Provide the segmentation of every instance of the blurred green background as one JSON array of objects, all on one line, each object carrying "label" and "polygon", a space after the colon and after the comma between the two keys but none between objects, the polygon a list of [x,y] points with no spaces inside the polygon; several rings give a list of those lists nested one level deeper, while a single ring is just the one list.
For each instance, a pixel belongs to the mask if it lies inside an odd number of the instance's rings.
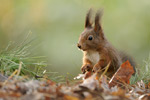
[{"label": "blurred green background", "polygon": [[92,7],[96,10],[99,8],[104,8],[104,14],[102,19],[102,23],[105,34],[109,41],[117,48],[124,51],[133,56],[136,60],[138,64],[141,64],[143,60],[148,57],[150,49],[150,1],[148,0],[87,0],[0,0],[0,47],[1,51],[5,47],[6,47],[9,41],[20,41],[25,38],[25,37],[30,30],[32,33],[31,37],[38,41],[36,44],[32,45],[34,49],[33,48],[32,52],[38,55],[46,56],[48,64],[48,69],[52,71],[58,72],[63,75],[69,73],[69,76],[72,77],[76,76],[77,74],[81,72],[80,69],[82,61],[82,52],[77,49],[76,44],[78,40],[79,35],[84,29],[85,16],[88,9]]}]

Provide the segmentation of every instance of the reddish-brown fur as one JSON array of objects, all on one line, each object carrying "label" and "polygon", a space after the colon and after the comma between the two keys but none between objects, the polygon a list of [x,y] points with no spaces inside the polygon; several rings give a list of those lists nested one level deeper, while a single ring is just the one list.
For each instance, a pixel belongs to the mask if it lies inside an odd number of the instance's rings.
[{"label": "reddish-brown fur", "polygon": [[[87,14],[85,24],[85,28],[84,30],[81,34],[79,38],[79,41],[77,45],[83,52],[84,56],[83,57],[83,64],[81,68],[82,72],[84,73],[91,70],[94,72],[99,71],[97,70],[102,69],[107,66],[108,63],[111,62],[110,66],[108,70],[108,71],[110,74],[111,75],[116,72],[116,71],[122,63],[124,58],[120,57],[123,56],[109,43],[104,35],[100,22],[101,17],[102,15],[101,11],[98,11],[96,14],[95,19],[95,23],[93,28],[90,18],[91,16],[91,10],[89,10],[89,12]],[[123,57],[127,58],[126,56]]]}]

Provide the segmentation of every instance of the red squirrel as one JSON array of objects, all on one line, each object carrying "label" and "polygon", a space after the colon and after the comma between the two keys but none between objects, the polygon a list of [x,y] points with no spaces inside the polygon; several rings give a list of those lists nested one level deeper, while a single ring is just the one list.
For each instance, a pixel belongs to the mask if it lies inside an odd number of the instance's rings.
[{"label": "red squirrel", "polygon": [[78,48],[82,50],[83,52],[83,64],[81,68],[81,70],[84,74],[87,71],[91,71],[96,72],[101,69],[104,69],[110,61],[110,65],[108,70],[109,76],[113,75],[117,70],[121,64],[127,60],[129,60],[132,66],[134,67],[135,65],[134,61],[128,56],[122,52],[117,51],[108,41],[105,36],[100,22],[102,15],[102,11],[100,10],[98,10],[95,17],[95,22],[93,27],[92,25],[91,18],[91,14],[92,10],[90,9],[87,14],[86,17],[85,24],[85,28],[83,32],[81,34],[79,38],[79,40],[77,44]]}]

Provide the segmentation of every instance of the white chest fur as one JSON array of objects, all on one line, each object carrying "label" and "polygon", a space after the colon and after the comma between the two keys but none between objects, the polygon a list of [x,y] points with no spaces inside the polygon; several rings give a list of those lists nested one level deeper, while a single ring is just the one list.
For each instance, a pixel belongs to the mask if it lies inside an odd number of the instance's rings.
[{"label": "white chest fur", "polygon": [[95,64],[99,61],[100,57],[100,54],[96,51],[87,51],[86,53],[86,57],[94,64]]}]

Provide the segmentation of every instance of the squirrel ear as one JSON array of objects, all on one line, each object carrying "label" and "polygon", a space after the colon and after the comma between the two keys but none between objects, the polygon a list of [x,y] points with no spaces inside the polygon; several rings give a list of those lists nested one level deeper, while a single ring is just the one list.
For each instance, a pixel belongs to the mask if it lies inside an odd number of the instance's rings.
[{"label": "squirrel ear", "polygon": [[102,35],[103,35],[102,28],[100,22],[102,15],[102,10],[101,9],[97,11],[95,18],[95,24],[94,28],[95,32],[100,33]]},{"label": "squirrel ear", "polygon": [[89,10],[86,16],[85,24],[85,28],[90,27],[92,27],[92,22],[90,21],[92,9],[89,9]]}]

